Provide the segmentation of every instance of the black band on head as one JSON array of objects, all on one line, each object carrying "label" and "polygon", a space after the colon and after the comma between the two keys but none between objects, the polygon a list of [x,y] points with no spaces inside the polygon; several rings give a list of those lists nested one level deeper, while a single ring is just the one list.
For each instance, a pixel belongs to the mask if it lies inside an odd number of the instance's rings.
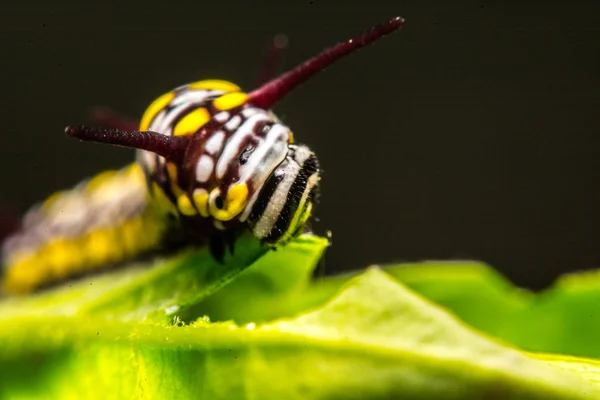
[{"label": "black band on head", "polygon": [[318,163],[314,154],[311,154],[302,166],[287,195],[286,201],[276,222],[268,234],[263,240],[268,243],[275,243],[287,232],[300,204],[303,195],[306,189],[309,177],[318,171]]}]

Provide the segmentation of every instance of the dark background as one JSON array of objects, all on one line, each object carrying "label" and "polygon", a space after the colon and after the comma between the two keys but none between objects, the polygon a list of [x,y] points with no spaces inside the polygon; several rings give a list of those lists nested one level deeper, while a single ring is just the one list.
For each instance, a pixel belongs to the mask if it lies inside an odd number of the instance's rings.
[{"label": "dark background", "polygon": [[399,15],[407,19],[404,30],[338,63],[303,86],[274,109],[295,132],[297,140],[308,144],[319,154],[324,172],[317,233],[333,232],[333,247],[328,251],[327,271],[360,268],[372,263],[412,260],[471,258],[489,262],[521,286],[544,288],[561,272],[600,267],[599,227],[600,129],[600,60],[599,3],[501,5],[490,2],[339,2],[305,1],[261,3],[247,2],[188,2],[147,0],[136,5],[110,4],[27,3],[1,6],[0,29],[2,100],[1,184],[0,201],[20,212],[55,190],[65,188],[103,169],[119,167],[133,159],[131,151],[79,143],[63,136],[64,125],[87,122],[88,106],[105,104],[137,118],[154,98],[180,84],[207,78],[224,78],[252,90],[270,38],[277,33],[286,33],[291,41],[283,66],[290,67],[339,40],[346,39],[383,20]]}]

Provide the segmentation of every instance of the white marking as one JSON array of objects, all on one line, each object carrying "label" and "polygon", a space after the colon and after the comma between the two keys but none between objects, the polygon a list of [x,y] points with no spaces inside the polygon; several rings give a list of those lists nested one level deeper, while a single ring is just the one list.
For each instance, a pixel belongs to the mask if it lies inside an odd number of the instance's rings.
[{"label": "white marking", "polygon": [[222,179],[229,165],[233,163],[235,158],[237,157],[241,149],[240,148],[241,144],[248,136],[252,136],[254,133],[254,128],[257,123],[261,121],[269,121],[268,116],[264,113],[254,115],[244,122],[230,138],[227,143],[217,163],[216,172],[217,179]]},{"label": "white marking", "polygon": [[191,90],[185,91],[177,95],[170,103],[171,106],[177,106],[183,104],[189,105],[195,103],[201,102],[207,99],[210,95],[209,91],[202,89],[197,90]]},{"label": "white marking", "polygon": [[239,222],[244,222],[249,216],[252,210],[254,204],[259,195],[262,188],[262,186],[256,188],[239,218]]},{"label": "white marking", "polygon": [[174,108],[167,113],[161,120],[155,119],[156,122],[152,122],[150,130],[170,136],[172,135],[173,126],[173,122],[182,114],[185,109],[189,108],[190,104],[181,104]]},{"label": "white marking", "polygon": [[240,181],[244,182],[251,180],[256,183],[264,178],[278,165],[284,160],[288,152],[287,143],[289,136],[289,129],[285,126],[276,123],[269,131],[264,139],[260,142],[255,150],[250,156],[245,165],[240,168]]},{"label": "white marking", "polygon": [[221,111],[214,116],[215,120],[220,123],[223,123],[228,120],[230,116],[228,111]]},{"label": "white marking", "polygon": [[158,166],[161,167],[165,166],[167,162],[165,158],[161,156],[159,156],[158,159]]},{"label": "white marking", "polygon": [[199,159],[196,166],[196,180],[202,183],[207,182],[213,172],[214,164],[212,157],[206,155],[202,155]]},{"label": "white marking", "polygon": [[242,121],[242,119],[239,115],[235,115],[230,121],[225,124],[225,129],[231,132],[232,131],[233,131],[239,126]]},{"label": "white marking", "polygon": [[222,148],[225,137],[225,131],[219,130],[212,135],[207,141],[205,145],[205,151],[212,155],[217,154]]},{"label": "white marking", "polygon": [[264,110],[254,107],[250,107],[245,109],[241,112],[244,117],[249,118],[249,117],[258,113],[264,113]]},{"label": "white marking", "polygon": [[156,162],[156,157],[155,153],[143,150],[136,150],[136,156],[137,162],[143,166],[147,170],[151,173],[155,172],[157,167]]},{"label": "white marking", "polygon": [[188,86],[189,86],[194,82],[189,82],[191,83],[187,83],[179,86],[174,89],[173,91],[181,91],[186,90]]},{"label": "white marking", "polygon": [[150,130],[159,133],[164,133],[160,131],[161,128],[163,124],[163,122],[166,116],[166,110],[163,109],[157,114],[151,122],[148,128],[148,130]]},{"label": "white marking", "polygon": [[293,145],[295,148],[295,152],[294,159],[299,165],[303,166],[304,162],[311,156],[312,152],[305,146],[301,146]]},{"label": "white marking", "polygon": [[[269,132],[266,139],[259,144],[260,149],[256,149],[246,164],[240,168],[240,180],[237,182],[246,182],[252,179],[253,187],[258,188],[253,194],[239,219],[242,223],[246,220],[250,214],[254,203],[264,183],[282,161],[283,162],[288,154],[287,139],[277,135],[281,135],[280,129],[284,129],[289,132],[287,127],[277,124]],[[302,158],[300,164],[302,165],[311,152],[307,150],[308,155]],[[252,158],[253,165],[249,165]]]}]

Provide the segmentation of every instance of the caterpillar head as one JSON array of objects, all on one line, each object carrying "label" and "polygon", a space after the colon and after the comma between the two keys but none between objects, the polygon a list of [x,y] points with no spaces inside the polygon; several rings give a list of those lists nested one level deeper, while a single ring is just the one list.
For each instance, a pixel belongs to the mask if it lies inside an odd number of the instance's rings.
[{"label": "caterpillar head", "polygon": [[224,230],[245,224],[258,239],[269,244],[280,244],[292,238],[301,231],[310,215],[320,177],[317,158],[306,146],[295,144],[291,130],[279,121],[270,110],[273,105],[300,84],[338,59],[398,29],[403,23],[402,18],[396,18],[355,38],[336,45],[249,93],[242,92],[239,87],[228,82],[215,80],[202,81],[182,86],[158,98],[148,109],[142,118],[139,131],[82,127],[67,127],[67,133],[81,139],[137,148],[139,162],[145,171],[151,191],[168,210],[182,218],[200,222],[210,220],[217,229]]}]

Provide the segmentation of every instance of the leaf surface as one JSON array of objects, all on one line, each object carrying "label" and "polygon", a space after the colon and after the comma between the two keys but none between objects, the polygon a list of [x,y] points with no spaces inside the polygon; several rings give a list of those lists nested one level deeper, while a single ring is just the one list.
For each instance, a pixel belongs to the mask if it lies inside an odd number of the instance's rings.
[{"label": "leaf surface", "polygon": [[[203,266],[206,256],[202,251],[184,254],[171,260],[96,277],[33,296],[0,302],[0,398],[103,398],[312,399],[380,399],[399,398],[422,399],[600,399],[600,364],[595,360],[525,352],[491,335],[500,332],[509,337],[504,321],[514,322],[539,308],[536,296],[515,288],[489,268],[475,263],[425,263],[392,267],[383,270],[373,267],[364,272],[312,281],[312,271],[328,243],[322,238],[304,236],[282,249],[265,254],[248,268],[230,266]],[[193,281],[187,284],[177,273]],[[257,254],[249,249],[248,260]]]}]

